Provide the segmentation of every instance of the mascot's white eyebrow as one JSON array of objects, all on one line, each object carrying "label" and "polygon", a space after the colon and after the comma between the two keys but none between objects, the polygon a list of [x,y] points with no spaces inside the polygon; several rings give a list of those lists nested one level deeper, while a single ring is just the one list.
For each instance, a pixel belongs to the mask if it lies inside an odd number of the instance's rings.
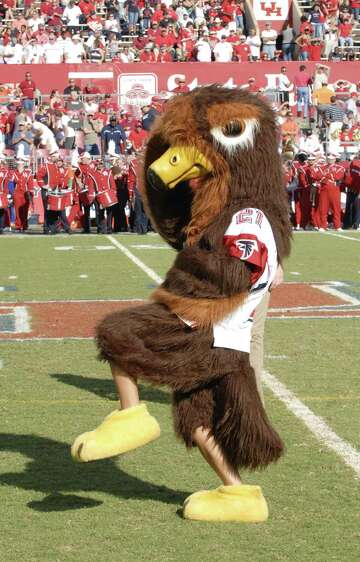
[{"label": "mascot's white eyebrow", "polygon": [[251,118],[247,119],[244,119],[245,127],[244,131],[238,135],[229,137],[223,133],[223,127],[218,126],[211,129],[211,134],[216,142],[226,149],[229,153],[233,152],[240,148],[252,148],[254,144],[255,134],[260,126],[259,121],[255,118]]}]

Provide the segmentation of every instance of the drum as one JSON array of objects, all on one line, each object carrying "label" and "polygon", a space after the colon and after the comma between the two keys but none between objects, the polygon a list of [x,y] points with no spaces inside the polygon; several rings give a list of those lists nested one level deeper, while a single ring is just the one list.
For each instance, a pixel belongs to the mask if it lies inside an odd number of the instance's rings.
[{"label": "drum", "polygon": [[116,204],[118,203],[116,192],[108,190],[105,191],[99,192],[98,192],[96,196],[96,198],[99,204],[101,209],[104,209]]},{"label": "drum", "polygon": [[80,203],[84,206],[90,206],[94,201],[95,197],[93,194],[89,194],[88,190],[86,189],[79,191],[79,199]]},{"label": "drum", "polygon": [[65,200],[65,207],[69,207],[73,205],[74,203],[74,197],[73,190],[69,190],[64,196]]},{"label": "drum", "polygon": [[9,203],[8,198],[6,194],[2,192],[0,192],[0,210],[1,208],[3,209],[8,208]]},{"label": "drum", "polygon": [[49,192],[47,199],[47,210],[54,211],[61,211],[65,210],[66,204],[66,198],[67,194],[57,194]]}]

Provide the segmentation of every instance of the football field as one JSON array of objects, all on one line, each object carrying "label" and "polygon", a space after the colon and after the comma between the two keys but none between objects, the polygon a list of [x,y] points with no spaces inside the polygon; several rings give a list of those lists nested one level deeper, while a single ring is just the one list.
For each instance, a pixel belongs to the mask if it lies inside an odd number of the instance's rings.
[{"label": "football field", "polygon": [[119,458],[88,464],[73,464],[69,447],[78,434],[93,428],[116,406],[116,398],[107,366],[97,361],[93,339],[94,327],[106,313],[125,306],[135,306],[148,297],[166,273],[176,254],[156,235],[0,236],[0,406],[1,410],[0,445],[0,560],[4,562],[323,562],[359,562],[360,556],[360,232],[349,231],[329,233],[295,232],[292,254],[285,264],[285,283],[273,292],[266,328],[264,389],[268,414],[286,444],[286,454],[280,462],[262,472],[243,473],[245,483],[260,484],[270,507],[269,521],[263,524],[207,523],[183,521],[180,509],[185,498],[197,490],[216,487],[219,482],[195,449],[189,452],[175,438],[172,427],[170,397],[167,389],[141,385],[141,395],[161,425],[161,438],[146,446]]}]

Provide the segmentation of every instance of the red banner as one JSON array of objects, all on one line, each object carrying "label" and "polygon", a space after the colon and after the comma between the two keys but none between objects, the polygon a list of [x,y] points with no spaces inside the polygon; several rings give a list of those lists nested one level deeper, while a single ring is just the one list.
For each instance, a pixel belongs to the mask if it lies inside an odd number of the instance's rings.
[{"label": "red banner", "polygon": [[[88,82],[97,85],[102,93],[112,93],[121,95],[122,103],[133,104],[144,103],[153,95],[163,91],[170,91],[177,85],[176,80],[180,77],[184,77],[187,85],[192,89],[199,85],[203,85],[216,82],[231,87],[236,87],[246,84],[249,77],[254,77],[257,88],[277,89],[277,77],[280,73],[281,66],[287,66],[289,80],[293,79],[299,68],[300,62],[285,62],[234,63],[167,63],[147,64],[143,63],[121,64],[117,63],[98,65],[91,64],[73,65],[69,64],[49,65],[6,65],[6,84],[14,85],[23,80],[26,71],[30,71],[38,89],[44,94],[49,94],[52,89],[57,89],[62,93],[70,77],[75,78],[77,84],[84,88]],[[360,62],[331,62],[324,63],[330,70],[329,82],[333,83],[340,79],[356,84],[360,75]],[[306,66],[309,73],[314,72],[317,62],[306,62]],[[3,84],[0,84],[0,96],[4,96],[5,87],[3,74]]]}]

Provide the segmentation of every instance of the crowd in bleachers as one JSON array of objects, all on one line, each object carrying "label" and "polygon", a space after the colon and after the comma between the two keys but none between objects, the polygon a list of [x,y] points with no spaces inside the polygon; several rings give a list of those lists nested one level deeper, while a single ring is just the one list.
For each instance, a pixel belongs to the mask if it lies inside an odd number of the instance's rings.
[{"label": "crowd in bleachers", "polygon": [[[135,160],[145,145],[149,130],[169,97],[189,90],[184,77],[179,77],[174,91],[153,97],[151,104],[142,106],[119,106],[116,97],[102,93],[90,81],[82,90],[73,78],[62,92],[53,91],[46,103],[36,96],[37,88],[30,72],[27,72],[17,88],[18,99],[0,107],[0,190],[3,194],[0,210],[0,231],[3,230],[5,215],[1,210],[8,199],[15,202],[12,193],[20,193],[18,203],[12,207],[19,209],[14,223],[9,214],[9,225],[20,231],[26,231],[32,193],[42,189],[45,217],[48,201],[40,170],[49,165],[59,165],[54,190],[62,190],[82,166],[84,157],[93,168],[92,174],[98,174],[98,180],[92,180],[93,202],[85,204],[81,198],[71,199],[70,210],[71,219],[82,217],[87,222],[83,231],[90,232],[90,207],[96,203],[97,185],[105,182],[105,191],[109,191],[110,170],[117,170],[115,179],[123,185],[128,182],[130,170],[132,179],[131,197],[127,199],[122,195],[121,228],[128,228],[128,222],[124,223],[126,201],[134,209],[136,203],[140,219],[136,223],[141,231],[146,230],[143,224],[147,224],[137,186]],[[360,169],[355,166],[359,159],[360,133],[360,81],[357,86],[341,79],[332,84],[328,67],[320,63],[312,76],[302,63],[292,83],[288,78],[286,66],[282,67],[278,87],[279,103],[269,100],[277,114],[280,133],[279,150],[283,155],[285,175],[292,205],[297,205],[297,212],[294,216],[294,228],[321,228],[315,214],[298,220],[300,205],[297,197],[305,188],[307,210],[309,205],[309,185],[321,184],[321,178],[316,180],[308,173],[302,176],[307,178],[307,185],[299,184],[298,161],[310,169],[316,164],[325,178],[327,171],[326,158],[335,159],[345,174],[334,181],[338,189],[337,228],[341,228],[339,222],[340,190],[351,203],[351,212],[356,214],[352,219],[343,219],[350,227],[359,228],[359,207],[358,192],[360,188],[349,176],[350,165],[360,174]],[[110,210],[104,215],[101,208],[95,205],[96,216],[101,218],[102,226],[97,225],[98,232],[111,231],[113,218]],[[267,96],[268,91],[259,89],[254,78],[250,78],[242,87],[258,95]],[[65,209],[61,209],[65,225]],[[315,198],[312,207],[321,201]],[[45,224],[44,230],[49,233],[49,226]],[[5,183],[8,191],[4,200]]]},{"label": "crowd in bleachers", "polygon": [[0,0],[0,62],[11,64],[36,63],[79,63],[85,61],[98,64],[105,61],[136,62],[210,61],[231,62],[282,60],[360,60],[360,0],[317,0],[310,9],[304,10],[299,29],[295,31],[286,21],[282,32],[277,32],[268,21],[261,32],[257,30],[255,21],[246,17],[244,0],[166,0],[162,2],[139,0],[47,0],[36,2],[25,0]]}]

